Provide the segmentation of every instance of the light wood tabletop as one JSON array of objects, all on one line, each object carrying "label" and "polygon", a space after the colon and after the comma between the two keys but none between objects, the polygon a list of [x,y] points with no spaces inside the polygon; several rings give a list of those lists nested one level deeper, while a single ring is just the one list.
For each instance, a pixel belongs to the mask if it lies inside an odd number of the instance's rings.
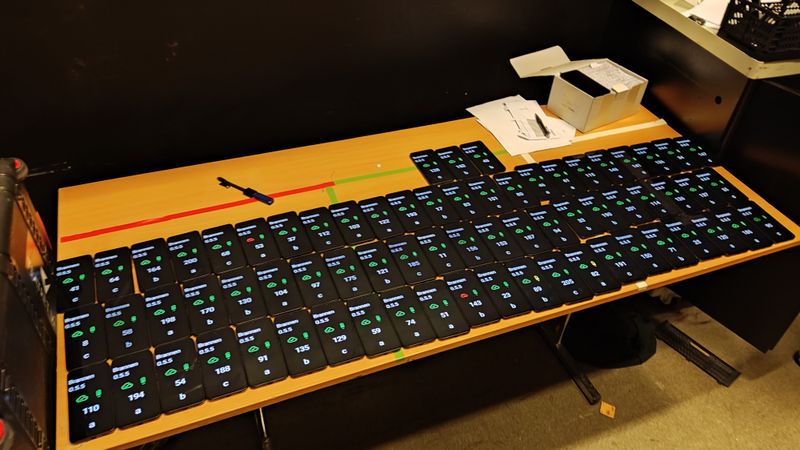
[{"label": "light wood tabletop", "polygon": [[[507,154],[495,139],[474,119],[470,118],[427,126],[237,158],[59,189],[57,250],[59,260],[134,244],[139,242],[290,211],[299,211],[347,200],[358,200],[427,184],[410,160],[409,153],[430,148],[434,149],[481,140],[495,153],[508,170],[532,160]],[[75,444],[68,441],[67,378],[62,314],[58,315],[56,448],[124,448],[142,444],[430,355],[682,280],[788,248],[799,244],[800,228],[721,167],[719,173],[795,235],[794,239],[763,249],[701,262],[694,266],[650,277],[640,283],[624,285],[619,291],[597,296],[588,301],[563,306],[540,313],[533,312],[474,329],[470,333],[372,358],[367,358],[245,391],[170,414],[163,414],[154,420]],[[601,149],[679,136],[674,130],[642,107],[637,114],[578,137],[573,145],[536,153],[535,158],[540,161]],[[219,176],[275,197],[275,204],[268,206],[245,198],[237,191],[220,187],[215,179]]]}]

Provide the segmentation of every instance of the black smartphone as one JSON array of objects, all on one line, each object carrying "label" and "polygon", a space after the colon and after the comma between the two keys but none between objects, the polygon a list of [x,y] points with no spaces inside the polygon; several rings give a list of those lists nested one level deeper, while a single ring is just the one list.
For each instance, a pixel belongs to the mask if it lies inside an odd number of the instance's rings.
[{"label": "black smartphone", "polygon": [[582,91],[593,97],[599,97],[610,93],[610,91],[599,83],[578,70],[571,70],[573,71],[563,72],[559,76],[563,79]]}]

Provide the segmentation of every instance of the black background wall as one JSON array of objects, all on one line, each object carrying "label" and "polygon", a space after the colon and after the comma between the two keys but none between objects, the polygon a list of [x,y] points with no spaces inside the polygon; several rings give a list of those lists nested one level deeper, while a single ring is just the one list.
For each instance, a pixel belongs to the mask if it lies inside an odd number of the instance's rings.
[{"label": "black background wall", "polygon": [[550,80],[520,81],[508,63],[508,58],[559,43],[573,58],[596,57],[612,1],[559,2],[510,0],[448,0],[311,2],[144,0],[133,2],[99,0],[31,1],[13,0],[4,4],[0,19],[0,154],[22,156],[36,173],[53,172],[31,178],[29,185],[51,235],[55,235],[55,187],[467,117],[466,107],[514,93],[544,102]]}]

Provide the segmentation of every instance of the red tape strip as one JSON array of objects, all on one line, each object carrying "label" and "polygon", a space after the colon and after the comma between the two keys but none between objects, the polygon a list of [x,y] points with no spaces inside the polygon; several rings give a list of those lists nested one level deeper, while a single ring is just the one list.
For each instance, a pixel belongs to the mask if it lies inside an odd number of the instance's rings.
[{"label": "red tape strip", "polygon": [[[171,214],[155,218],[141,220],[94,230],[86,232],[74,234],[61,237],[60,242],[64,243],[111,233],[169,221],[210,212],[231,208],[253,203],[258,200],[250,198],[240,200]],[[274,198],[284,197],[301,193],[324,189],[335,185],[335,182],[326,182],[315,185],[307,186],[269,194],[268,195]]]}]

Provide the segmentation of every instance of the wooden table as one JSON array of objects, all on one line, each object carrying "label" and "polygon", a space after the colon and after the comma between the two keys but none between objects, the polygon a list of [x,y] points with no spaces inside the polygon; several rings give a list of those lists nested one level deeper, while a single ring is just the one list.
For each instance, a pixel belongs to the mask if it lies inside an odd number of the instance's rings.
[{"label": "wooden table", "polygon": [[[408,158],[410,152],[482,140],[508,168],[531,161],[530,157],[510,156],[476,120],[471,118],[433,125],[139,175],[64,188],[59,191],[58,235],[57,247],[59,260],[195,230],[291,211],[300,211],[344,200],[358,200],[427,184]],[[591,300],[538,313],[533,312],[474,329],[467,334],[372,358],[365,358],[296,378],[291,378],[169,414],[163,414],[155,420],[76,444],[69,442],[63,323],[63,314],[58,315],[56,448],[113,448],[134,446],[181,432],[352,379],[470,343],[709,272],[800,244],[800,228],[722,168],[717,169],[723,176],[795,235],[795,239],[763,249],[702,262],[694,266],[651,277],[642,282],[625,285],[619,291],[595,297]],[[637,114],[576,138],[572,145],[536,153],[536,160],[546,160],[594,150],[678,136],[673,129],[643,108]],[[241,196],[238,191],[220,188],[216,180],[218,176],[271,195],[277,200],[269,207]]]}]

